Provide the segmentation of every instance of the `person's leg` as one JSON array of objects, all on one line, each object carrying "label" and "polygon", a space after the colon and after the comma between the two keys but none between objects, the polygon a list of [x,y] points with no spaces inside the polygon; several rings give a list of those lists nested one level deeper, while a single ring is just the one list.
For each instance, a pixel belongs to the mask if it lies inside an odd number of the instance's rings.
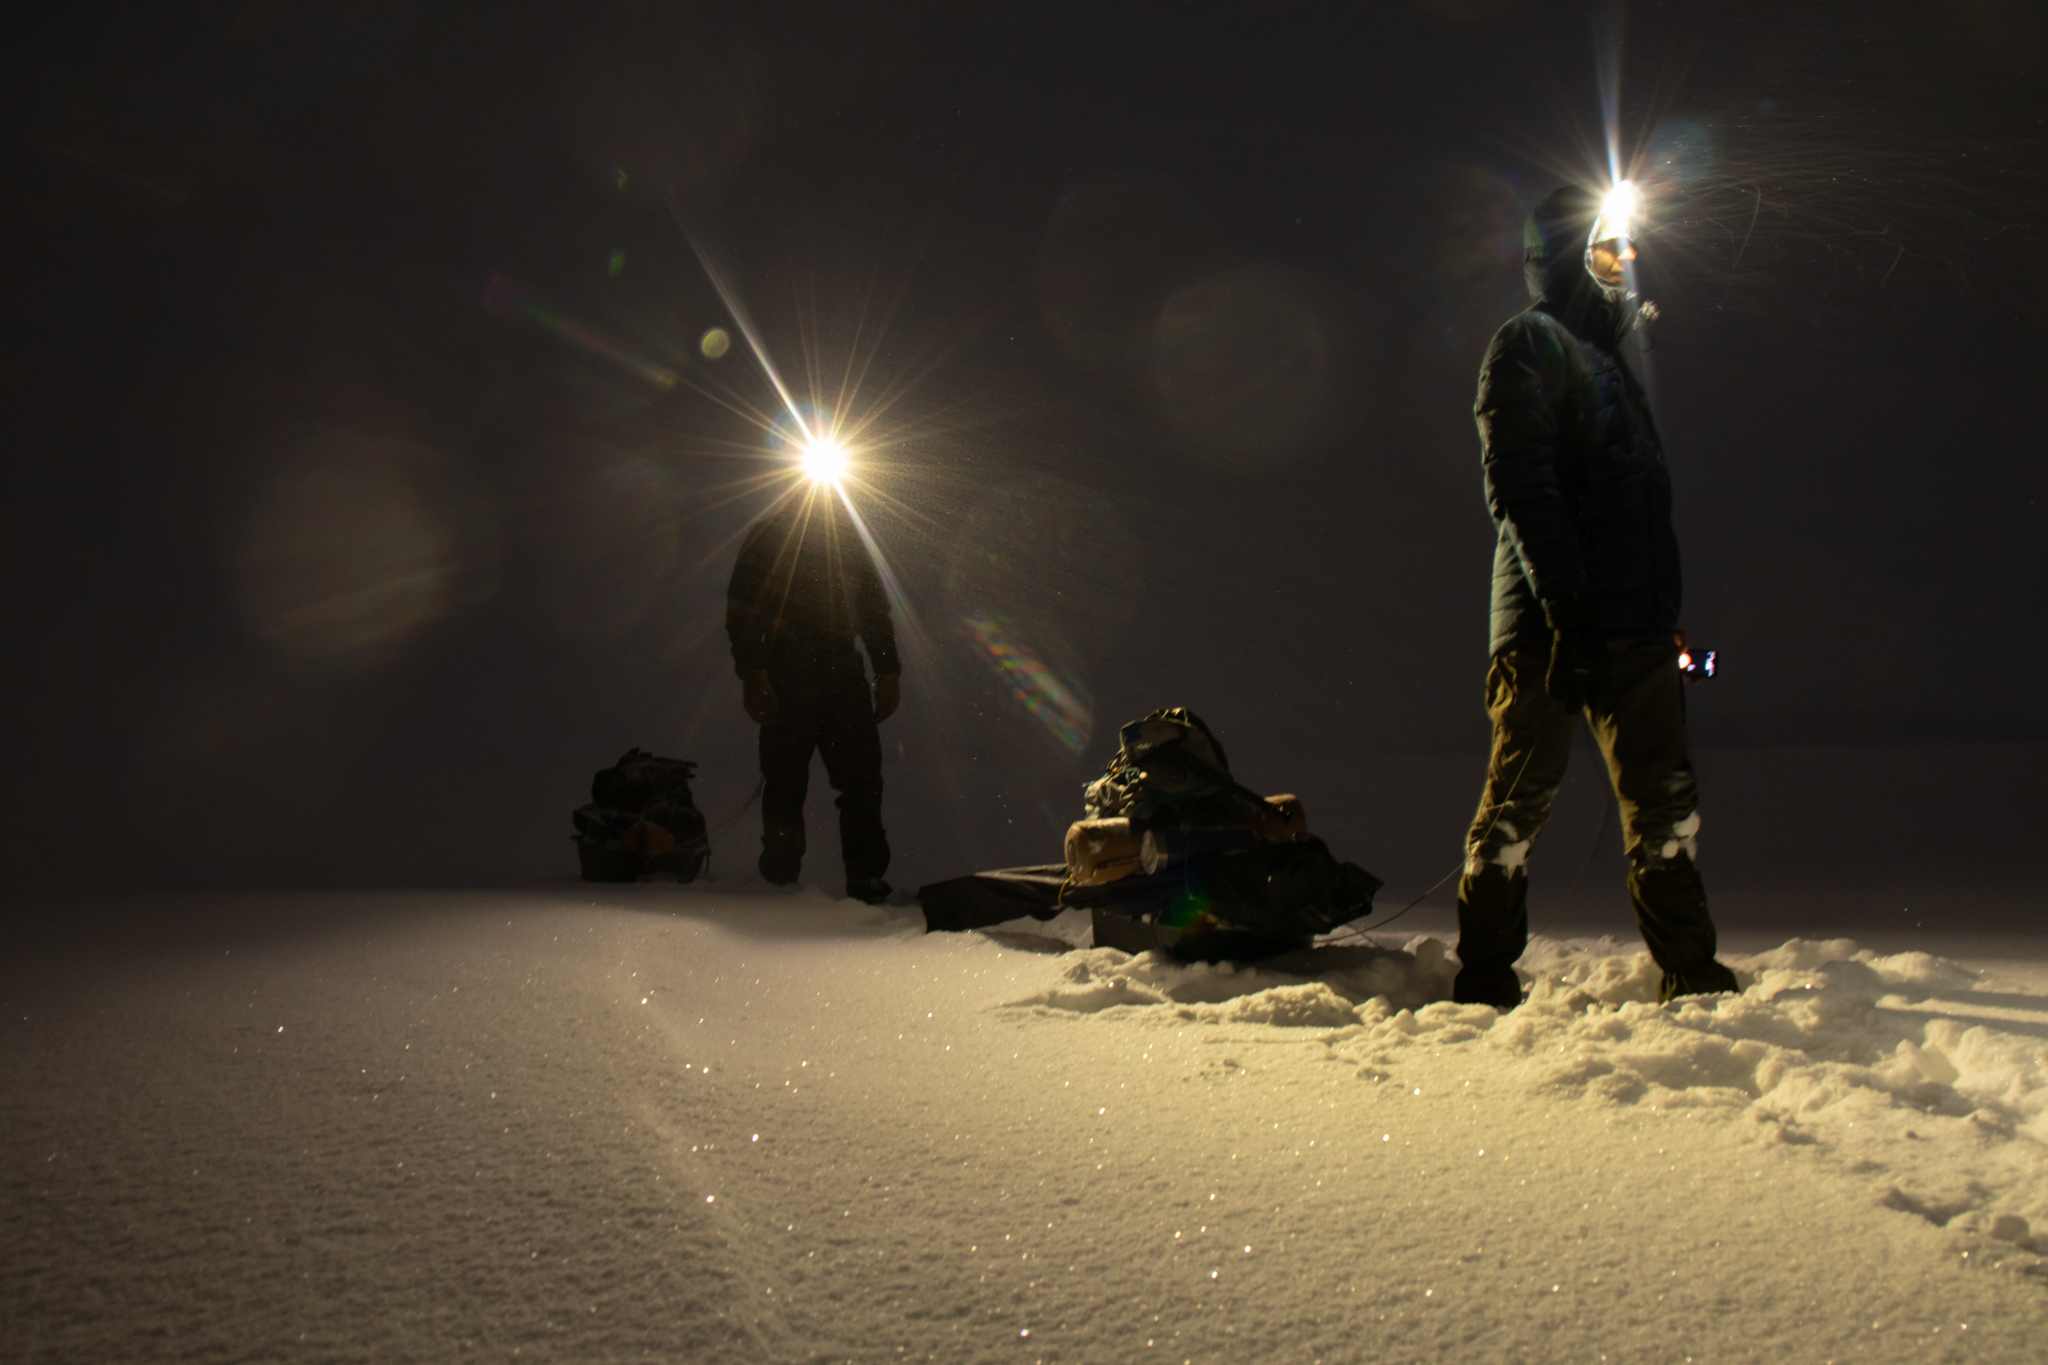
[{"label": "person's leg", "polygon": [[774,885],[786,885],[797,881],[806,847],[804,810],[812,752],[818,747],[819,717],[801,687],[776,685],[778,712],[775,723],[760,727],[759,764],[764,781],[761,802],[763,825],[762,850],[758,865],[762,877]]},{"label": "person's leg", "polygon": [[1568,761],[1574,715],[1544,691],[1545,660],[1532,652],[1506,651],[1494,657],[1487,679],[1487,707],[1493,726],[1493,743],[1484,790],[1466,841],[1466,861],[1458,896],[1460,970],[1452,994],[1460,1002],[1511,1007],[1520,1000],[1520,985],[1512,966],[1527,946],[1527,857],[1546,820]]},{"label": "person's leg", "polygon": [[1606,685],[1589,706],[1589,719],[1608,766],[1621,811],[1631,897],[1645,944],[1665,975],[1663,996],[1737,988],[1731,974],[1714,959],[1718,942],[1695,859],[1699,826],[1697,783],[1686,744],[1684,680],[1677,667],[1677,647],[1668,639],[1656,637],[1612,643]]},{"label": "person's leg", "polygon": [[834,685],[817,747],[837,797],[842,852],[849,894],[862,899],[879,900],[890,890],[883,878],[892,855],[881,818],[883,782],[879,731],[866,678],[857,666]]}]

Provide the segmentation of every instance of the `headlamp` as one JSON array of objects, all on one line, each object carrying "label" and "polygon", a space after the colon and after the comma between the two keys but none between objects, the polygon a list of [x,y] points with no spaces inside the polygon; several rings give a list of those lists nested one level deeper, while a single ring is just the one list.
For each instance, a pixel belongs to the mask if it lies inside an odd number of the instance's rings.
[{"label": "headlamp", "polygon": [[1641,204],[1641,194],[1631,180],[1620,180],[1609,190],[1602,203],[1601,210],[1589,234],[1588,246],[1616,239],[1626,245],[1632,239]]},{"label": "headlamp", "polygon": [[812,438],[806,443],[800,456],[800,463],[804,472],[813,482],[836,487],[847,472],[848,462],[845,447],[829,437],[819,436]]}]

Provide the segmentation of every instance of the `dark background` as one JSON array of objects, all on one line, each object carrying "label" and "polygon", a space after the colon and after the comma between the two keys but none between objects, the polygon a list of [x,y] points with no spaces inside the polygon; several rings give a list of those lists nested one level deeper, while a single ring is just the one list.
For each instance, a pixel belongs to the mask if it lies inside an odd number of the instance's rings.
[{"label": "dark background", "polygon": [[[865,419],[862,507],[907,595],[905,710],[884,730],[897,884],[1050,857],[1123,720],[1183,702],[1211,721],[1249,784],[1303,794],[1314,826],[1406,900],[1455,864],[1481,769],[1489,554],[1469,402],[1486,336],[1521,303],[1519,221],[1562,180],[1603,181],[1602,70],[1616,76],[1622,155],[1653,190],[1641,288],[1663,307],[1648,362],[1677,489],[1692,638],[1721,652],[1725,676],[1690,693],[1706,803],[1703,859],[1724,923],[1899,916],[1976,929],[2031,923],[2043,801],[2040,365],[2044,24],[2020,0],[1842,6],[1415,0],[1415,4],[263,4],[57,9],[6,32],[0,440],[5,462],[0,875],[16,908],[75,893],[182,887],[524,884],[572,875],[568,817],[594,771],[631,744],[700,760],[699,803],[720,823],[753,788],[752,741],[722,637],[722,592],[737,538],[783,467],[745,413],[776,406],[745,346],[708,361],[698,338],[735,323],[711,272],[747,310],[794,392]],[[1616,835],[1574,892],[1601,821],[1598,779],[1582,759],[1539,860],[1538,908],[1621,926]],[[1066,686],[1089,721],[1077,750],[1023,705],[964,623],[992,620]],[[836,893],[840,876],[818,773],[807,875]],[[729,882],[752,872],[754,812],[719,835],[713,869]]]}]

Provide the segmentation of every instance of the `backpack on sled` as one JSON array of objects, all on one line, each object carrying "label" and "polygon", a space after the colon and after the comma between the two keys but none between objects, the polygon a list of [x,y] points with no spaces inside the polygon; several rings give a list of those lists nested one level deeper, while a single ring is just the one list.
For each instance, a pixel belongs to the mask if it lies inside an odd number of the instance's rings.
[{"label": "backpack on sled", "polygon": [[695,806],[688,782],[697,769],[694,762],[664,758],[635,748],[593,777],[590,803],[573,812],[582,880],[597,882],[626,882],[665,876],[689,883],[700,873],[710,853],[704,818]]}]

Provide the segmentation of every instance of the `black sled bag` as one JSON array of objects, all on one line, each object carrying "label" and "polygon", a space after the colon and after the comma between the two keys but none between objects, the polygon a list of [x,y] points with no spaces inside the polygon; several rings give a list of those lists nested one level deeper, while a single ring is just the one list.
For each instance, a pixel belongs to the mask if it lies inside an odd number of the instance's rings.
[{"label": "black sled bag", "polygon": [[592,780],[591,803],[572,812],[582,877],[587,881],[624,882],[667,875],[686,883],[697,877],[710,853],[704,818],[695,806],[688,782],[697,768],[694,762],[664,758],[636,748],[628,751],[612,766],[598,771]]}]

